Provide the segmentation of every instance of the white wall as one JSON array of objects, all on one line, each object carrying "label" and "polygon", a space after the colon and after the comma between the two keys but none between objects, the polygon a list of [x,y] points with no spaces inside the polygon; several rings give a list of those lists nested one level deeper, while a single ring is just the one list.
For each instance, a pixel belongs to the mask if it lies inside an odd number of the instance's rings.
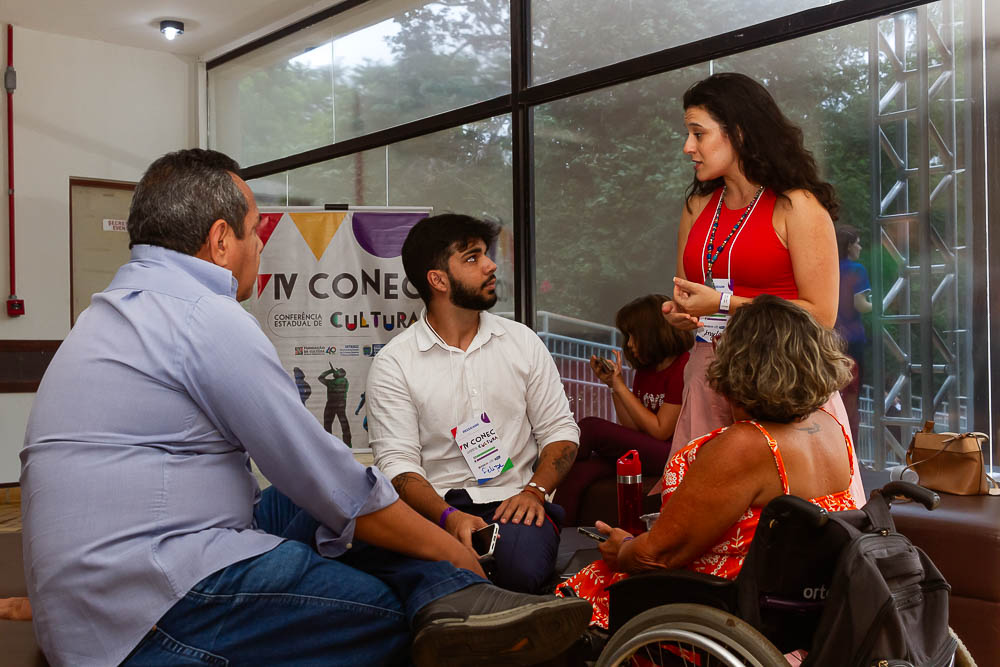
[{"label": "white wall", "polygon": [[[197,64],[171,55],[14,27],[13,40],[17,87],[14,97],[15,200],[17,293],[26,304],[26,316],[7,318],[4,303],[9,289],[7,200],[0,196],[0,340],[63,339],[70,324],[69,223],[69,177],[137,181],[150,161],[169,151],[197,145]],[[0,483],[17,481],[19,473],[18,455],[33,394],[0,394]],[[2,28],[0,45],[6,67],[6,25]],[[4,159],[0,192],[6,192],[7,171]],[[0,141],[6,156],[6,134]]]}]

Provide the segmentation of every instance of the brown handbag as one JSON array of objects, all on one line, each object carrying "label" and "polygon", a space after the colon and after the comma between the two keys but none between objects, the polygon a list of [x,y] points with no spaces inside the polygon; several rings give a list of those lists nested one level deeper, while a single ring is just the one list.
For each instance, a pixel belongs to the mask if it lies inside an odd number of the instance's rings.
[{"label": "brown handbag", "polygon": [[934,433],[934,421],[927,421],[921,431],[914,434],[906,454],[907,468],[917,471],[920,486],[941,492],[959,495],[981,495],[990,493],[990,488],[998,484],[985,472],[982,445],[989,442],[989,437],[981,432],[955,433]]}]

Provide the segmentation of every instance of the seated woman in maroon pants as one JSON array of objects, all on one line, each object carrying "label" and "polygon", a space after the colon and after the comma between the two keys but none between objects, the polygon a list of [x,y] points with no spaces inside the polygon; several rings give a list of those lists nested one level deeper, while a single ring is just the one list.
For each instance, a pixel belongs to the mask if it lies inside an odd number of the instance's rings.
[{"label": "seated woman in maroon pants", "polygon": [[623,380],[621,353],[616,350],[614,362],[591,356],[590,363],[595,375],[611,389],[618,424],[593,416],[580,421],[580,445],[574,465],[557,490],[554,501],[566,510],[564,525],[575,525],[581,496],[588,486],[597,480],[615,475],[614,464],[618,457],[633,449],[638,450],[643,475],[660,476],[671,448],[671,439],[682,402],[684,369],[693,343],[693,334],[671,327],[662,316],[661,305],[670,298],[661,294],[649,294],[629,302],[616,313],[616,325],[624,337],[624,356],[635,372],[632,389]]}]

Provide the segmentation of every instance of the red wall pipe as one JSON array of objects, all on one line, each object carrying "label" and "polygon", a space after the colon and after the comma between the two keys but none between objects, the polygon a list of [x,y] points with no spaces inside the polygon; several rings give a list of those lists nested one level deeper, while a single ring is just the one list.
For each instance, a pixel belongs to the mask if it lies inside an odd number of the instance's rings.
[{"label": "red wall pipe", "polygon": [[[15,250],[15,211],[14,188],[14,163],[13,140],[13,90],[7,90],[7,132],[9,215],[9,250],[10,296],[16,295]],[[7,68],[13,68],[13,36],[12,25],[7,24]]]}]

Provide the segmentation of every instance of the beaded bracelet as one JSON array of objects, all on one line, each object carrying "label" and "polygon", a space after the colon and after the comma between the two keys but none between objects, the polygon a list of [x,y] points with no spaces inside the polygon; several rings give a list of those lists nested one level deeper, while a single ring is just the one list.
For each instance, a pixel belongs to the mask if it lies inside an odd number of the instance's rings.
[{"label": "beaded bracelet", "polygon": [[540,485],[532,481],[530,481],[525,488],[529,487],[537,490],[541,493],[543,497],[547,495],[548,491]]},{"label": "beaded bracelet", "polygon": [[542,490],[535,485],[528,485],[521,490],[525,491],[537,493],[539,498],[545,503],[545,495]]}]

